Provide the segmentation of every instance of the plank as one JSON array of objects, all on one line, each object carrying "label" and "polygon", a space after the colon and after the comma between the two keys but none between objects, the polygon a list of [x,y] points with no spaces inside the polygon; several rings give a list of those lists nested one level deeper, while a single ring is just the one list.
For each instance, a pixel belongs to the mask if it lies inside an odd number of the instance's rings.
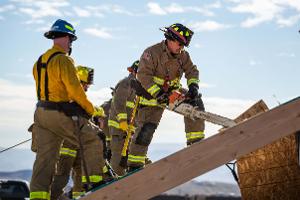
[{"label": "plank", "polygon": [[143,169],[132,175],[88,195],[82,198],[84,200],[94,200],[99,199],[112,200],[127,199],[134,200],[149,199],[209,171],[263,146],[277,140],[282,137],[286,136],[300,130],[300,98],[299,98],[252,118],[222,132],[206,139],[189,147],[179,151],[152,164],[148,165]]}]

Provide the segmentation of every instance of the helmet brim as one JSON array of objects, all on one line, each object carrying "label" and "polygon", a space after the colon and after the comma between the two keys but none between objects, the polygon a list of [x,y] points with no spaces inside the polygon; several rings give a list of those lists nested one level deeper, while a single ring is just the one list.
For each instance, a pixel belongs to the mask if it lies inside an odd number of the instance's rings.
[{"label": "helmet brim", "polygon": [[77,36],[75,34],[67,32],[57,31],[48,31],[44,33],[44,36],[48,39],[52,39],[59,38],[56,36],[61,34],[61,37],[65,35],[63,34],[69,35],[72,40],[73,41],[77,40]]}]

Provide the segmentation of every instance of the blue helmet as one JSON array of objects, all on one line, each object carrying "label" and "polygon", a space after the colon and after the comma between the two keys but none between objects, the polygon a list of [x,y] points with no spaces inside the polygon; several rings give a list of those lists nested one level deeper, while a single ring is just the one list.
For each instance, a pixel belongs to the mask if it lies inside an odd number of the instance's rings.
[{"label": "blue helmet", "polygon": [[64,20],[59,19],[55,21],[50,30],[44,33],[44,36],[49,39],[53,39],[61,37],[68,35],[71,37],[72,41],[75,41],[77,38],[74,27],[71,24]]}]

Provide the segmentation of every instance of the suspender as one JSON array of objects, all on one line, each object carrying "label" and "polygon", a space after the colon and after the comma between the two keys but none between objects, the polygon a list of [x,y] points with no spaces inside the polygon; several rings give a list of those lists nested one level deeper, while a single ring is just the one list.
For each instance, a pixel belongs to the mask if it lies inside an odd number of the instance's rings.
[{"label": "suspender", "polygon": [[44,83],[45,99],[47,101],[49,101],[49,94],[48,81],[48,77],[47,66],[51,59],[55,56],[59,54],[64,54],[61,52],[55,52],[49,57],[46,63],[42,63],[42,57],[43,55],[40,56],[37,62],[37,68],[38,78],[37,82],[38,82],[37,92],[38,100],[41,100],[41,73],[43,67],[45,70],[45,85]]}]

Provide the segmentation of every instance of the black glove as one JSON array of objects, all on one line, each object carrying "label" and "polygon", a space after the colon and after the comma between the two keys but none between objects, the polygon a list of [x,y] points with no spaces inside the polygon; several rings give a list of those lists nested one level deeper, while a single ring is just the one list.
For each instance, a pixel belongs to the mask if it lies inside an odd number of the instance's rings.
[{"label": "black glove", "polygon": [[202,98],[202,94],[200,93],[193,99],[186,99],[184,102],[189,104],[193,106],[195,106],[199,109],[197,110],[204,111],[205,111],[204,103],[203,102],[201,96]]},{"label": "black glove", "polygon": [[159,90],[161,91],[157,94],[156,99],[159,104],[168,104],[169,102],[169,93],[167,92],[162,91],[164,90]]},{"label": "black glove", "polygon": [[189,85],[189,89],[186,95],[186,96],[192,98],[190,99],[194,99],[197,95],[198,97],[198,92],[199,86],[197,84],[193,83]]}]

